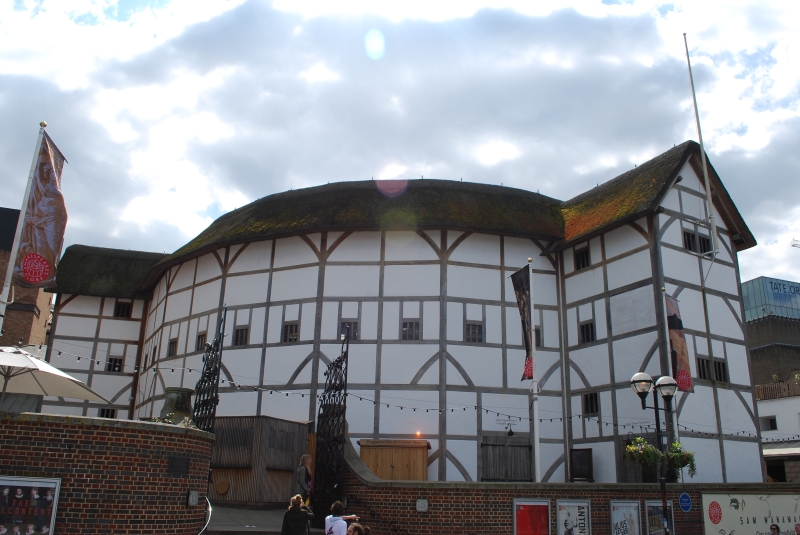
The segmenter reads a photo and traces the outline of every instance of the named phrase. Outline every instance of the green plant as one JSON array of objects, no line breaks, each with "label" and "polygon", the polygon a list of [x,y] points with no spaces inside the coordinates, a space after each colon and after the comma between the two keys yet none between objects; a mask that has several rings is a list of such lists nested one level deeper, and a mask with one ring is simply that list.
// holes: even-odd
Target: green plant
[{"label": "green plant", "polygon": [[676,468],[681,468],[688,467],[688,472],[691,478],[696,474],[696,466],[694,453],[686,450],[683,447],[679,442],[675,442],[670,445],[668,450],[664,455],[666,458],[668,466]]},{"label": "green plant", "polygon": [[166,424],[175,425],[188,428],[197,429],[196,425],[191,418],[186,418],[176,423],[176,413],[167,413],[164,418],[156,417],[152,417],[150,421],[156,423],[162,423]]},{"label": "green plant", "polygon": [[663,453],[640,437],[636,437],[632,443],[626,446],[625,453],[626,457],[644,467],[657,470],[664,464],[672,468],[681,468],[688,467],[688,472],[690,477],[694,477],[696,473],[696,465],[694,453],[686,450],[683,447],[679,442],[672,443],[668,449],[667,452]]},{"label": "green plant", "polygon": [[656,447],[650,444],[640,437],[636,437],[632,444],[627,445],[625,453],[628,458],[640,465],[644,467],[656,469],[660,467],[662,460],[662,454]]}]

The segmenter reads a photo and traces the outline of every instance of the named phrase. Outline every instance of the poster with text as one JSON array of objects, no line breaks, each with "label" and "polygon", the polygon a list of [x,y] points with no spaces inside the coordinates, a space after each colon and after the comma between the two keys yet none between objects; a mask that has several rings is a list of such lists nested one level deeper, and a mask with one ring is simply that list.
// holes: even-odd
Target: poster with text
[{"label": "poster with text", "polygon": [[557,501],[557,535],[591,535],[590,504],[588,501]]},{"label": "poster with text", "polygon": [[704,531],[706,535],[731,535],[735,530],[735,535],[795,535],[800,533],[800,493],[796,494],[702,494],[702,500]]},{"label": "poster with text", "polygon": [[549,500],[533,500],[515,499],[514,504],[514,535],[550,535],[550,527]]},{"label": "poster with text", "polygon": [[640,519],[640,509],[638,501],[611,501],[610,505],[611,509],[611,535],[642,535]]},{"label": "poster with text", "polygon": [[60,487],[60,479],[31,478],[0,476],[0,535],[9,535],[40,534],[45,533],[53,535]]},{"label": "poster with text", "polygon": [[[661,501],[646,501],[646,511],[647,531],[648,535],[665,535],[664,531],[662,510],[663,506]],[[669,535],[676,535],[674,529],[673,507],[671,501],[667,501],[667,518]]]}]

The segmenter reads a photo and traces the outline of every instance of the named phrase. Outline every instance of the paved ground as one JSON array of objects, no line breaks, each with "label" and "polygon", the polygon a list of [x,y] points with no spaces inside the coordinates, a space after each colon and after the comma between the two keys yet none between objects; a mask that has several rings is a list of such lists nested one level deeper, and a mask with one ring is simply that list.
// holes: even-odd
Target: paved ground
[{"label": "paved ground", "polygon": [[[275,534],[279,534],[285,509],[279,509],[257,510],[217,506],[213,506],[211,521],[207,530],[204,535]],[[311,528],[311,534],[323,533],[322,529]]]}]

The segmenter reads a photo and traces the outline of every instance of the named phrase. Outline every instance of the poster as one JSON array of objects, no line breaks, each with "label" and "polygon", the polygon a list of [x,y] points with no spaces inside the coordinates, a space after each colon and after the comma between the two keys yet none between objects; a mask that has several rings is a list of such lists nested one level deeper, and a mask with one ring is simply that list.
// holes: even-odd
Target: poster
[{"label": "poster", "polygon": [[20,535],[36,533],[40,534],[44,533],[53,534],[61,479],[30,478],[0,476],[0,535]]},{"label": "poster", "polygon": [[[662,508],[662,501],[646,501],[646,509],[647,533],[650,535],[664,535]],[[667,501],[667,518],[669,535],[675,535],[674,526],[673,507],[671,501]]]},{"label": "poster", "polygon": [[800,494],[702,494],[702,500],[704,531],[706,535],[718,535],[723,532],[728,535],[735,531],[737,535],[794,535],[800,531]]},{"label": "poster", "polygon": [[591,535],[590,516],[590,505],[589,501],[557,501],[557,535]]},{"label": "poster", "polygon": [[550,531],[550,521],[549,500],[536,500],[514,499],[514,535],[549,535]]},{"label": "poster", "polygon": [[641,528],[641,522],[639,501],[610,501],[611,513],[611,535],[643,535]]}]

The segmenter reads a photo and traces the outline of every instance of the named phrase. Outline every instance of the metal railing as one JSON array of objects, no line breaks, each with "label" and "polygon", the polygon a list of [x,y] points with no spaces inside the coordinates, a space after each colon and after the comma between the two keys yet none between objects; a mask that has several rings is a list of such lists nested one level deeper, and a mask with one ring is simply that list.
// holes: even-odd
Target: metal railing
[{"label": "metal railing", "polygon": [[778,381],[771,384],[756,385],[756,396],[757,400],[766,400],[800,396],[800,383],[793,381]]}]

